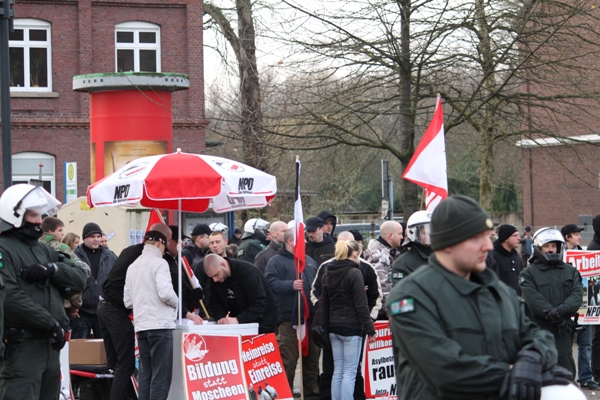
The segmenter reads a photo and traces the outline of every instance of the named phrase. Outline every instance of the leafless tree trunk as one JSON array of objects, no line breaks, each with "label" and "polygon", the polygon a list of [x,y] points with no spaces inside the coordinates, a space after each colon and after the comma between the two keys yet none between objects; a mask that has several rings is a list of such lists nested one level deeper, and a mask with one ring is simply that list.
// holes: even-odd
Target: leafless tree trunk
[{"label": "leafless tree trunk", "polygon": [[204,3],[204,12],[212,17],[217,24],[220,30],[231,46],[235,54],[238,65],[240,84],[239,88],[241,112],[241,135],[243,142],[243,148],[244,162],[254,167],[265,171],[269,170],[266,146],[264,141],[262,107],[260,84],[256,56],[256,37],[252,12],[252,2],[248,0],[236,0],[237,21],[238,31],[236,35],[231,23],[220,8],[210,3]]}]

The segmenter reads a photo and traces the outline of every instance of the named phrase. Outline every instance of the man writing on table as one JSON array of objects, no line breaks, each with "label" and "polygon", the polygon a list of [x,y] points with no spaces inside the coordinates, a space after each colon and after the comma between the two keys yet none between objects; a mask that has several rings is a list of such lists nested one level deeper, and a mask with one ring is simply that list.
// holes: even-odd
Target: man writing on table
[{"label": "man writing on table", "polygon": [[216,254],[209,254],[204,258],[203,267],[205,272],[210,281],[210,313],[220,324],[259,323],[259,333],[269,333],[274,332],[277,320],[276,311],[276,303],[263,274],[252,264],[240,260],[224,258]]}]

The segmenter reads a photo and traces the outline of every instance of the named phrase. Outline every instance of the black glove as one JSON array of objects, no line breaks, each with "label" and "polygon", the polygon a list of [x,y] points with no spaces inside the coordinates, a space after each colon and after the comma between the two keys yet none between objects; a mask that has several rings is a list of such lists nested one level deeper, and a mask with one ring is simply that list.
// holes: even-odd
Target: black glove
[{"label": "black glove", "polygon": [[58,266],[53,263],[46,264],[35,264],[21,268],[21,277],[25,280],[29,282],[35,282],[44,280],[48,278],[54,274],[58,270]]},{"label": "black glove", "polygon": [[542,376],[542,355],[536,351],[530,350],[521,350],[517,356],[517,360],[514,364],[511,370],[507,373],[499,393],[501,398],[505,398],[511,400],[538,400],[541,398]]},{"label": "black glove", "polygon": [[196,288],[191,292],[193,293],[192,295],[195,303],[196,303],[203,299],[204,295],[203,289],[201,288]]},{"label": "black glove", "polygon": [[567,331],[570,327],[568,322],[566,319],[562,319],[560,322],[555,325],[557,329],[560,333]]},{"label": "black glove", "polygon": [[568,311],[567,307],[563,304],[562,304],[557,307],[551,310],[548,313],[545,318],[548,321],[554,324],[557,324],[564,320],[567,315],[568,317]]},{"label": "black glove", "polygon": [[59,351],[63,348],[66,342],[66,338],[64,329],[60,325],[58,322],[55,322],[53,326],[51,327],[49,331],[52,338],[53,339],[52,348]]},{"label": "black glove", "polygon": [[559,385],[567,385],[573,382],[573,376],[571,372],[565,368],[557,365],[543,372],[542,379],[542,386]]}]

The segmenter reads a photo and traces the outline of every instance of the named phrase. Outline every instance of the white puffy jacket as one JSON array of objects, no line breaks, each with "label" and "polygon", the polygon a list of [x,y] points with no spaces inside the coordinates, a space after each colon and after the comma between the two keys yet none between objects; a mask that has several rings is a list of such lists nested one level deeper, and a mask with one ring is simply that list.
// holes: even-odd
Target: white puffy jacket
[{"label": "white puffy jacket", "polygon": [[148,244],[144,246],[141,256],[137,258],[135,262],[131,264],[127,271],[124,290],[124,303],[127,308],[133,308],[135,332],[159,329],[175,329],[176,309],[178,302],[178,297],[173,289],[168,262],[164,260],[160,249],[153,245]]}]

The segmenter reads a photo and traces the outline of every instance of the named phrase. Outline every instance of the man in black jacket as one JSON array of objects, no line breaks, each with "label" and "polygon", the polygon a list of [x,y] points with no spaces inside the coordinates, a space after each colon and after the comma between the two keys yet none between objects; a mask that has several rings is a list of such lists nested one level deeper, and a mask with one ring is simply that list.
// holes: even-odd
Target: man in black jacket
[{"label": "man in black jacket", "polygon": [[216,319],[218,324],[259,323],[259,333],[271,333],[275,331],[277,312],[276,304],[272,293],[263,274],[252,264],[241,260],[225,258],[215,254],[208,254],[204,259],[203,263],[204,271],[210,280],[210,314]]},{"label": "man in black jacket", "polygon": [[[363,276],[369,311],[372,319],[376,320],[382,305],[382,300],[383,296],[381,287],[378,276],[373,266],[365,260],[360,258],[359,268]],[[319,381],[319,389],[320,399],[331,399],[331,383],[334,365],[333,360],[333,356],[331,347],[323,347],[323,353],[322,372]],[[318,270],[312,285],[310,298],[313,305],[316,306],[322,291],[322,278],[327,269],[328,264],[331,260],[329,262],[323,263]],[[354,396],[354,400],[365,400],[364,385],[364,381],[361,370],[361,364],[359,363],[355,383]],[[344,231],[338,234],[338,240],[357,240],[352,232]],[[362,254],[362,244],[359,242],[360,248]]]},{"label": "man in black jacket", "polygon": [[277,254],[282,245],[284,241],[284,234],[288,230],[286,222],[281,221],[277,221],[270,224],[269,228],[269,232],[271,240],[268,246],[257,254],[254,260],[254,265],[263,273],[265,273],[266,266],[270,259]]},{"label": "man in black jacket", "polygon": [[[293,327],[292,314],[297,305],[299,291],[303,290],[308,299],[311,284],[315,276],[317,268],[315,261],[311,257],[306,257],[306,265],[301,278],[297,280],[294,259],[294,229],[288,229],[282,239],[283,245],[277,254],[271,258],[267,264],[265,275],[270,288],[275,297],[278,310],[278,332],[277,339],[286,374],[290,387],[293,387],[296,367],[298,360],[298,341],[296,331]],[[309,337],[309,348],[307,356],[303,356],[302,362],[304,394],[306,399],[318,398],[317,380],[319,371],[319,349]],[[312,325],[311,317],[308,322],[309,333]],[[313,308],[309,306],[310,315],[314,314]]]},{"label": "man in black jacket", "polygon": [[523,268],[522,258],[516,250],[520,245],[520,234],[515,226],[507,224],[499,225],[497,230],[498,234],[498,239],[493,242],[493,258],[496,262],[490,266],[490,256],[486,261],[487,267],[493,270],[498,276],[501,281],[516,291],[517,295],[521,296],[521,289],[518,282],[520,273]]},{"label": "man in black jacket", "polygon": [[[594,327],[592,343],[592,358],[591,362],[594,379],[596,382],[600,381],[600,324]],[[593,238],[587,248],[588,252],[592,250],[596,251],[600,250],[600,214],[594,217],[592,224],[594,234]],[[596,291],[599,283],[597,280],[593,290],[595,298]]]},{"label": "man in black jacket", "polygon": [[319,265],[328,260],[334,257],[335,249],[335,242],[329,234],[325,234],[323,230],[324,223],[323,219],[316,217],[307,219],[305,227],[307,239],[305,247],[306,255],[311,257]]},{"label": "man in black jacket", "polygon": [[[126,399],[135,365],[134,344],[134,328],[129,316],[132,312],[126,308],[123,301],[123,294],[127,269],[141,254],[145,244],[141,243],[127,247],[123,250],[115,263],[102,288],[102,299],[99,304],[97,313],[104,338],[104,345],[107,357],[107,366],[115,371],[111,390],[110,400],[122,400]],[[185,278],[183,283],[184,301],[183,315],[194,320],[197,325],[203,321],[189,312],[187,307],[191,307],[193,291]],[[165,253],[165,259],[169,263],[174,289],[178,293],[177,265],[170,254]],[[150,230],[157,230],[164,234],[168,241],[172,239],[170,227],[162,223],[153,224]],[[196,292],[195,297],[202,297]]]},{"label": "man in black jacket", "polygon": [[89,265],[91,272],[87,279],[86,286],[83,292],[83,304],[79,310],[75,313],[71,314],[70,321],[72,332],[71,337],[75,339],[92,337],[97,338],[103,338],[102,333],[98,321],[97,312],[102,286],[117,259],[116,255],[111,251],[101,245],[102,229],[95,223],[91,222],[84,225],[82,237],[83,242],[73,250],[73,254],[80,260]]}]

